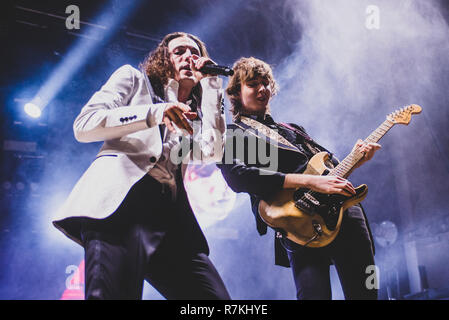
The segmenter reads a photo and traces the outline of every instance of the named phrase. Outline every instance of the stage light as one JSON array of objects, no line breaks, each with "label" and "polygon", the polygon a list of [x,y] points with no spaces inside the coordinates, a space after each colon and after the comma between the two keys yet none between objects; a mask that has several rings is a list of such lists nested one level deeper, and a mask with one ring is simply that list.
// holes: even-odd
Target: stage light
[{"label": "stage light", "polygon": [[52,72],[49,77],[40,88],[36,96],[42,100],[41,110],[45,108],[59,93],[70,80],[98,50],[103,50],[101,49],[123,24],[126,19],[139,5],[143,1],[139,1],[120,2],[114,1],[108,3],[99,16],[88,27],[82,27],[81,31],[77,33],[70,32],[70,34],[79,36],[79,39],[67,53],[62,56],[62,61]]},{"label": "stage light", "polygon": [[31,191],[36,192],[38,191],[39,187],[40,186],[36,183],[32,182],[31,181],[30,186]]},{"label": "stage light", "polygon": [[2,185],[5,190],[10,190],[12,186],[11,182],[7,181],[4,181]]},{"label": "stage light", "polygon": [[41,108],[37,105],[33,103],[26,103],[24,106],[24,110],[30,117],[34,118],[38,118],[40,117],[42,113]]},{"label": "stage light", "polygon": [[[106,4],[105,7],[94,21],[94,23],[83,22],[85,26],[78,32],[68,32],[73,35],[79,36],[79,40],[74,43],[71,49],[63,55],[56,53],[55,54],[61,57],[61,61],[54,69],[44,83],[41,84],[34,98],[26,103],[23,107],[26,114],[33,118],[39,118],[43,111],[67,84],[72,78],[97,51],[102,49],[103,47],[122,25],[124,20],[137,8],[142,1],[134,1],[124,2],[112,1]],[[18,98],[14,100],[22,100],[22,98]],[[18,96],[24,96],[23,93]]]},{"label": "stage light", "polygon": [[396,226],[393,222],[389,221],[384,221],[379,224],[375,224],[375,223],[372,224],[373,230],[373,234],[376,241],[383,247],[388,247],[395,243],[397,239],[398,235],[398,230]]},{"label": "stage light", "polygon": [[23,182],[20,182],[16,183],[16,186],[17,190],[22,191],[25,189],[25,184]]}]

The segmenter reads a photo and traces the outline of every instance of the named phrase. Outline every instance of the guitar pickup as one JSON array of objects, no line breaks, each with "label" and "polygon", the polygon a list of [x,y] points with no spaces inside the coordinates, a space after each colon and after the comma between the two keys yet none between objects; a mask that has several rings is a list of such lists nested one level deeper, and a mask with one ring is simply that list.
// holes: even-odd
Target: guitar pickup
[{"label": "guitar pickup", "polygon": [[314,197],[310,194],[309,193],[305,193],[304,196],[307,200],[313,204],[313,205],[318,206],[320,205],[320,202]]}]

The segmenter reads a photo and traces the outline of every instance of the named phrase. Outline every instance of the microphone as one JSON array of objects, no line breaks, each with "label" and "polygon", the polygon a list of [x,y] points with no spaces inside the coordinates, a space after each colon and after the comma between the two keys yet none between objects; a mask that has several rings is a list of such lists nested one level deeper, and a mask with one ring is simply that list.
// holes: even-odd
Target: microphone
[{"label": "microphone", "polygon": [[204,66],[199,70],[200,72],[207,74],[213,74],[227,76],[231,76],[235,73],[234,72],[230,67],[217,65],[213,64],[208,64]]}]

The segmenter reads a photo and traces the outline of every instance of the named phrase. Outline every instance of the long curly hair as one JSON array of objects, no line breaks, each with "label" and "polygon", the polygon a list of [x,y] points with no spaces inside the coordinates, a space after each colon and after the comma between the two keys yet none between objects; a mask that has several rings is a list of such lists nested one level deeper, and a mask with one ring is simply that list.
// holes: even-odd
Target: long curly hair
[{"label": "long curly hair", "polygon": [[233,121],[236,122],[240,121],[242,106],[240,94],[241,92],[241,84],[255,79],[261,77],[268,80],[272,91],[272,96],[276,95],[279,88],[274,78],[272,70],[269,64],[259,59],[252,57],[246,58],[242,57],[233,64],[234,75],[229,80],[226,90],[226,92],[230,100],[231,104],[230,110],[233,116]]},{"label": "long curly hair", "polygon": [[[174,78],[175,71],[171,62],[168,47],[168,43],[172,40],[179,37],[187,37],[193,40],[198,46],[200,50],[200,55],[203,57],[209,57],[205,44],[196,36],[183,32],[174,32],[174,33],[167,34],[154,50],[150,52],[143,62],[140,64],[140,68],[143,68],[147,74],[155,92],[159,97],[164,98],[164,86],[167,85],[169,78]],[[200,88],[199,84],[193,89],[193,94],[197,96],[200,95]]]}]

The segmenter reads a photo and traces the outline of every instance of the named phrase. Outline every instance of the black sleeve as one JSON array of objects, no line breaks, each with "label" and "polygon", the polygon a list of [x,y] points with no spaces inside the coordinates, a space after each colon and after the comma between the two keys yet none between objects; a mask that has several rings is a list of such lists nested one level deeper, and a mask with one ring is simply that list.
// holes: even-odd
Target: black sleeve
[{"label": "black sleeve", "polygon": [[285,178],[285,174],[277,172],[273,172],[252,166],[248,166],[239,159],[234,159],[233,164],[217,164],[230,188],[235,192],[245,192],[263,198],[282,190]]},{"label": "black sleeve", "polygon": [[[248,137],[243,131],[239,135],[238,130],[231,134],[230,132],[239,128],[232,124],[228,126],[228,131],[222,161],[221,163],[217,163],[217,167],[221,170],[224,178],[231,189],[235,192],[244,192],[260,198],[265,198],[283,189],[283,185],[285,180],[285,173],[276,172],[266,168],[256,160],[256,165],[252,162],[248,164],[248,156],[249,144]],[[236,139],[243,139],[244,150],[243,155],[236,151],[236,145],[238,145]]]},{"label": "black sleeve", "polygon": [[[235,139],[247,139],[247,137],[236,135],[228,135],[226,140],[222,162],[217,164],[230,188],[235,192],[245,192],[258,197],[264,198],[277,192],[283,188],[285,177],[284,173],[277,172],[266,169],[256,161],[259,164],[249,164],[245,161],[248,151],[248,140],[245,141],[244,154],[240,154],[236,151],[235,147],[237,144]],[[228,126],[228,129],[235,129],[235,126]],[[232,156],[228,156],[230,152]]]}]

